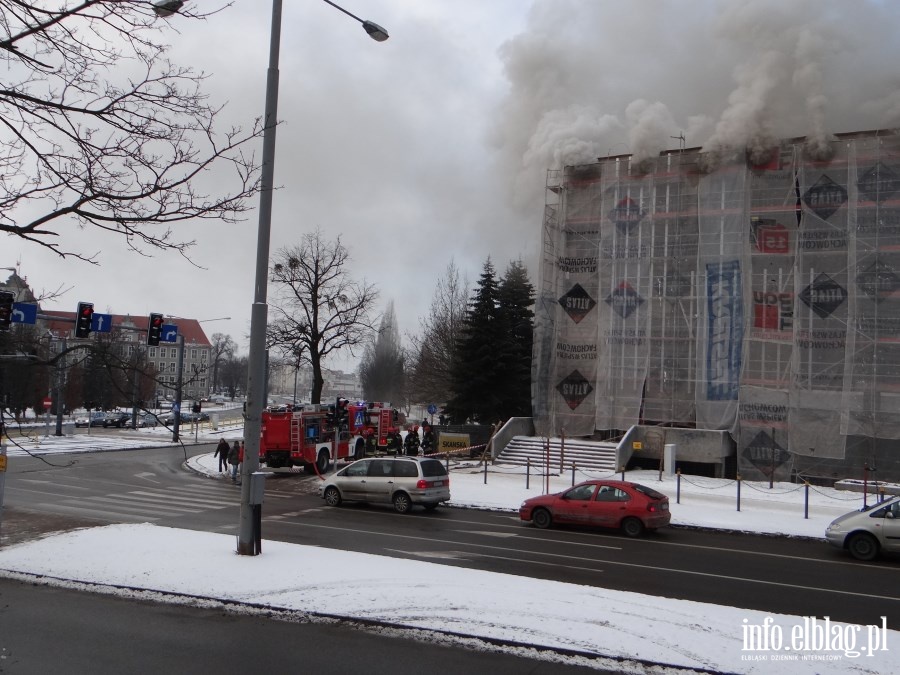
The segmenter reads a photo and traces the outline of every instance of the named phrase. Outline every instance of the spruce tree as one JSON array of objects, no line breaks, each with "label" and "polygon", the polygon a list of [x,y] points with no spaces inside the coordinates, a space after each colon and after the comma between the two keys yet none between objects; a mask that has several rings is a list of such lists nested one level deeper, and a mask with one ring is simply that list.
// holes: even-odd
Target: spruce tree
[{"label": "spruce tree", "polygon": [[501,418],[505,420],[511,417],[531,417],[531,367],[533,336],[533,319],[534,289],[528,278],[527,270],[520,259],[510,263],[499,287],[499,320],[501,328],[499,334],[497,373],[497,390],[501,397]]},{"label": "spruce tree", "polygon": [[458,352],[453,373],[454,395],[447,405],[447,411],[454,423],[463,423],[467,418],[474,422],[489,424],[498,420],[501,405],[500,394],[497,390],[499,330],[499,289],[493,265],[489,257],[484,266],[475,290],[470,300],[458,347]]}]

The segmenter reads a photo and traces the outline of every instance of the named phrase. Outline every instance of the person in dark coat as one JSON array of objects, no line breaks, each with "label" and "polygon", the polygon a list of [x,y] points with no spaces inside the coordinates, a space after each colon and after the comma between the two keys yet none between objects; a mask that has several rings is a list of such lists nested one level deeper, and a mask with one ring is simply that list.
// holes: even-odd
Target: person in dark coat
[{"label": "person in dark coat", "polygon": [[402,440],[398,429],[394,428],[390,428],[387,434],[387,438],[386,449],[389,454],[394,455],[402,454],[403,448]]},{"label": "person in dark coat", "polygon": [[429,454],[434,452],[436,439],[432,427],[426,424],[423,428],[423,435],[421,445],[421,447],[423,454]]},{"label": "person in dark coat", "polygon": [[228,453],[228,462],[232,468],[232,479],[233,483],[237,483],[238,468],[241,460],[241,448],[239,442],[235,440]]},{"label": "person in dark coat", "polygon": [[228,456],[230,448],[227,442],[224,438],[221,438],[214,453],[214,458],[218,456],[218,471],[227,473],[228,469]]},{"label": "person in dark coat", "polygon": [[418,427],[411,427],[408,432],[404,442],[404,451],[407,456],[414,456],[418,455],[419,447]]}]

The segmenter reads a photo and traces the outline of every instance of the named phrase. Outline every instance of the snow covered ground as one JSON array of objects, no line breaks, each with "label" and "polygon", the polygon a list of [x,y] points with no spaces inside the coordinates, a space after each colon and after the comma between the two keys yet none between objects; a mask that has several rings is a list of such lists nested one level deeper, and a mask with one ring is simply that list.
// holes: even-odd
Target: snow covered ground
[{"label": "snow covered ground", "polygon": [[[16,577],[38,575],[54,579],[53,583],[98,585],[115,594],[137,589],[231,601],[291,611],[370,620],[424,630],[481,637],[582,653],[591,659],[509,647],[537,658],[552,658],[625,672],[676,672],[680,667],[739,673],[893,673],[900,632],[874,626],[832,625],[832,631],[843,638],[818,649],[803,637],[791,645],[792,635],[815,620],[821,627],[826,617],[789,616],[453,567],[429,562],[393,559],[386,565],[376,556],[264,540],[260,557],[237,556],[233,536],[136,524],[92,528],[56,535],[0,550],[0,575]],[[683,476],[680,488],[681,504],[676,503],[677,479],[652,472],[628,472],[627,479],[647,484],[670,496],[674,523],[821,538],[828,523],[836,516],[861,506],[862,495],[830,489],[742,482],[740,512],[735,481]],[[465,462],[452,466],[452,505],[515,511],[522,499],[543,493],[544,478],[531,474],[527,488],[524,470],[510,466],[491,466],[486,478],[481,469]],[[101,437],[79,434],[77,440],[48,438],[29,450],[42,454],[94,450]],[[786,644],[778,651],[751,651],[744,648],[745,627],[767,626],[768,635],[783,634]],[[301,563],[307,572],[290,589],[258,580],[279,578],[277,571]],[[189,459],[187,469],[218,476],[210,453]],[[157,445],[168,442],[155,433],[138,434],[127,443]],[[551,492],[571,485],[571,474],[550,477]],[[222,574],[235,581],[224,592],[217,580]],[[575,480],[611,476],[578,472]],[[655,669],[648,662],[670,665],[672,671]],[[10,463],[24,450],[9,448]],[[429,633],[432,639],[453,639]]]}]

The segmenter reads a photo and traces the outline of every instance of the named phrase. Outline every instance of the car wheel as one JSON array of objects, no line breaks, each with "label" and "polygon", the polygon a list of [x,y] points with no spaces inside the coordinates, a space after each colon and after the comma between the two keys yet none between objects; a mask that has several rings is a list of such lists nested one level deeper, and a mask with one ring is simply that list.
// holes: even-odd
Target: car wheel
[{"label": "car wheel", "polygon": [[871,561],[878,555],[879,547],[877,540],[872,535],[865,533],[859,533],[852,536],[849,540],[847,546],[852,556],[858,560],[867,561]]},{"label": "car wheel", "polygon": [[642,523],[638,518],[630,517],[623,520],[621,525],[622,532],[629,537],[636,537],[640,536],[644,528]]},{"label": "car wheel", "polygon": [[397,492],[393,497],[393,505],[396,512],[403,514],[409,512],[412,505],[409,496],[403,492]]},{"label": "car wheel", "polygon": [[324,500],[328,506],[336,507],[340,505],[342,501],[339,491],[336,487],[330,486],[324,492]]},{"label": "car wheel", "polygon": [[327,472],[329,464],[329,454],[327,450],[323,449],[319,453],[317,458],[316,467],[319,474],[323,474]]},{"label": "car wheel", "polygon": [[541,529],[548,529],[552,524],[552,516],[548,509],[538,508],[532,513],[532,521],[535,526]]}]

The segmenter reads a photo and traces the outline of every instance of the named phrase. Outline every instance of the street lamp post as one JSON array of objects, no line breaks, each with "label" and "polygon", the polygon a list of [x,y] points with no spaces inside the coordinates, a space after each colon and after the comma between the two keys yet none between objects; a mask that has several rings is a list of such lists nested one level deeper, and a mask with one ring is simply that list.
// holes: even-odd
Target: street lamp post
[{"label": "street lamp post", "polygon": [[[242,555],[255,555],[259,552],[256,545],[257,535],[255,524],[257,511],[251,503],[251,475],[258,470],[261,429],[261,417],[266,401],[266,375],[267,289],[274,175],[275,139],[276,135],[282,0],[273,0],[263,126],[263,141],[254,300],[251,310],[251,318],[245,422],[244,428],[245,454],[242,466],[241,503],[237,552]],[[373,22],[361,19],[329,0],[323,0],[359,22],[370,37],[379,43],[387,40],[389,36],[386,30]],[[165,17],[177,13],[184,3],[183,0],[158,0],[153,4],[157,16]]]},{"label": "street lamp post", "polygon": [[[245,454],[242,466],[241,503],[237,553],[244,555],[257,555],[254,509],[251,503],[251,475],[259,468],[259,451],[261,431],[261,415],[265,405],[265,383],[267,312],[267,289],[274,176],[274,165],[279,77],[279,61],[282,0],[273,0],[269,58],[266,85],[260,196],[254,301],[251,312],[246,414],[244,430]],[[343,11],[361,23],[368,34],[378,42],[388,39],[387,32],[372,22],[364,21],[326,0],[329,4]]]}]

